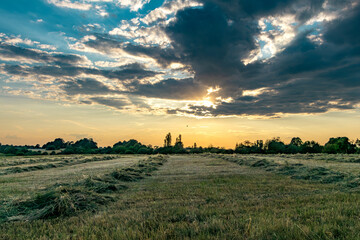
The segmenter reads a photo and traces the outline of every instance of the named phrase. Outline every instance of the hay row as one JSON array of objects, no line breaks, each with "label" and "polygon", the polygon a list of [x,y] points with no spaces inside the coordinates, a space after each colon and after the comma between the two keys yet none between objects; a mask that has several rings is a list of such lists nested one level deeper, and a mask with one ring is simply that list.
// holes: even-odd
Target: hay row
[{"label": "hay row", "polygon": [[101,206],[115,200],[111,193],[122,191],[128,188],[124,183],[138,181],[143,178],[150,175],[150,173],[158,169],[167,159],[162,156],[154,156],[138,162],[139,163],[127,168],[117,169],[105,175],[87,178],[71,184],[57,184],[43,191],[44,192],[31,199],[25,200],[0,203],[0,221],[11,221],[45,219],[72,216],[84,211],[95,211]]},{"label": "hay row", "polygon": [[307,166],[301,163],[297,163],[291,164],[285,161],[284,164],[277,163],[271,160],[264,159],[248,158],[241,158],[238,156],[229,156],[219,155],[220,158],[229,161],[234,162],[240,165],[244,165],[250,167],[261,168],[267,171],[273,172],[278,174],[290,176],[292,179],[296,179],[307,180],[317,182],[324,184],[336,184],[344,189],[349,189],[360,190],[360,177],[349,173],[344,173],[332,170],[327,168],[321,167],[313,167]]},{"label": "hay row", "polygon": [[103,161],[115,159],[117,157],[110,156],[106,156],[108,157],[97,157],[89,158],[78,160],[69,160],[67,159],[61,162],[56,163],[52,163],[36,165],[24,167],[12,167],[3,169],[0,173],[0,175],[5,175],[18,173],[35,171],[53,168],[58,168],[67,166],[71,166],[90,162]]},{"label": "hay row", "polygon": [[8,157],[6,158],[0,159],[0,167],[10,167],[22,165],[31,164],[42,163],[57,162],[67,160],[71,160],[69,159],[75,160],[82,159],[86,157],[87,156],[81,156],[61,157],[56,156],[52,157],[47,157],[27,158],[22,158],[13,160],[12,157]]}]

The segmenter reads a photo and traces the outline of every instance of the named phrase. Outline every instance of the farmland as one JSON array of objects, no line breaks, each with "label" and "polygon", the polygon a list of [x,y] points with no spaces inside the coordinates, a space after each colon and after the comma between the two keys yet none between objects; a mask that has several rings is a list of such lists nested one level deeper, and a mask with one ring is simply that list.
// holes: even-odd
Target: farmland
[{"label": "farmland", "polygon": [[[165,157],[138,155],[89,155],[18,157],[0,157],[0,200],[1,228],[0,239],[192,239],[360,239],[360,207],[358,203],[360,199],[360,155],[301,154],[291,155],[237,155],[201,154],[199,155],[172,155]],[[19,203],[35,201],[37,197],[49,191],[59,194],[63,192],[64,187],[77,190],[84,196],[96,196],[94,204],[73,213],[54,211],[47,215],[34,215],[32,211],[19,213],[15,211]],[[102,191],[94,185],[112,183],[118,190]],[[34,168],[34,166],[46,166],[51,163],[57,167]],[[9,170],[15,168],[28,170],[13,172]],[[98,204],[100,199],[112,199]],[[68,195],[78,197],[67,190]],[[59,185],[62,190],[58,193]]]}]

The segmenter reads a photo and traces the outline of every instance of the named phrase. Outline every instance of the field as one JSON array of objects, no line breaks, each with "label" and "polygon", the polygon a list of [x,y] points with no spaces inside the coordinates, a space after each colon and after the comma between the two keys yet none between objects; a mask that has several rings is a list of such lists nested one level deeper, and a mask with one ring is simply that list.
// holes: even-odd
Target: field
[{"label": "field", "polygon": [[[0,239],[360,239],[360,155],[327,155],[323,154],[289,155],[203,155],[172,155],[167,157],[138,155],[95,155],[20,157],[0,157]],[[56,205],[58,211],[53,210],[47,214],[33,214],[43,211],[47,206],[45,201],[41,207],[29,209],[29,203],[34,203],[49,192],[55,194],[51,204],[68,197],[69,201],[67,205]],[[77,205],[80,197],[83,205]],[[110,183],[116,188],[108,188]]]}]

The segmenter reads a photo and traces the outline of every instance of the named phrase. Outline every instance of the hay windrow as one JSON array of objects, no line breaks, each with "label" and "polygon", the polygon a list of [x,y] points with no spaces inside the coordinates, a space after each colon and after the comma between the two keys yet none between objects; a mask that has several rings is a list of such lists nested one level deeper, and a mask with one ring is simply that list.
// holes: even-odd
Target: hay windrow
[{"label": "hay windrow", "polygon": [[111,156],[108,156],[104,157],[96,157],[81,159],[80,160],[76,158],[74,159],[66,159],[60,162],[54,163],[50,163],[46,164],[29,166],[25,167],[17,167],[19,166],[14,167],[10,167],[5,169],[0,172],[0,175],[5,175],[18,173],[35,171],[53,168],[58,168],[67,166],[71,166],[90,162],[105,161],[114,159],[117,157]]},{"label": "hay windrow", "polygon": [[115,200],[111,193],[125,190],[129,187],[122,183],[137,181],[149,175],[168,159],[160,155],[154,157],[150,157],[130,167],[116,170],[110,173],[101,176],[93,177],[88,177],[72,184],[57,184],[45,190],[40,194],[33,198],[26,200],[3,202],[0,203],[0,221],[16,221],[27,220],[46,219],[60,217],[65,217],[75,215],[83,211],[95,211],[101,206]]},{"label": "hay windrow", "polygon": [[248,158],[241,156],[236,155],[230,156],[225,156],[219,155],[218,157],[225,160],[237,163],[237,164],[252,167],[261,168],[267,171],[273,172],[277,174],[286,175],[293,179],[313,181],[314,182],[318,182],[324,184],[337,184],[341,189],[346,190],[352,189],[360,192],[360,180],[359,176],[356,176],[349,173],[344,173],[336,171],[323,167],[319,167],[307,166],[301,163],[294,163],[290,164],[286,161],[282,163],[275,162],[271,160],[254,158]]},{"label": "hay windrow", "polygon": [[62,161],[67,162],[86,158],[86,156],[69,156],[63,157],[65,156],[60,157],[56,156],[57,157],[30,157],[32,158],[27,157],[23,157],[19,159],[15,158],[14,160],[6,160],[6,159],[0,162],[0,167],[8,167],[24,165],[31,164],[44,163],[57,162]]}]

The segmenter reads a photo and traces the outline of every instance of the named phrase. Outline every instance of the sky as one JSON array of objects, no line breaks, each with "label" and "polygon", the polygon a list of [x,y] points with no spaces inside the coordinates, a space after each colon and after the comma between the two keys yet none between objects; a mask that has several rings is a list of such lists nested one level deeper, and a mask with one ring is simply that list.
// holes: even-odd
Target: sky
[{"label": "sky", "polygon": [[360,0],[255,0],[86,0],[15,0],[0,2],[0,143],[5,144],[43,144],[58,137],[71,141],[90,136],[102,146],[112,145],[117,142],[134,138],[145,144],[160,146],[169,131],[175,136],[182,133],[185,146],[193,145],[229,147],[233,148],[237,142],[278,137],[288,143],[292,137],[300,137],[304,140],[315,140],[323,144],[331,137],[346,136],[354,140],[360,136]]}]

